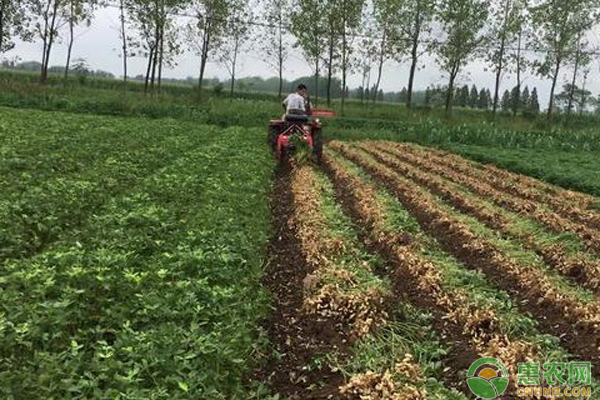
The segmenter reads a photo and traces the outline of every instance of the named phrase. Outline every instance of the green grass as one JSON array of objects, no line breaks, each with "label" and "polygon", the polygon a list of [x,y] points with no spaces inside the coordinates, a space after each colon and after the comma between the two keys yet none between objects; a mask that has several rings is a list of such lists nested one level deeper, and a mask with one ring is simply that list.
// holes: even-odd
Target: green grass
[{"label": "green grass", "polygon": [[[54,239],[40,252],[30,250],[17,257],[4,257],[0,264],[0,397],[9,399],[90,398],[170,399],[187,398],[225,399],[250,397],[243,380],[267,345],[257,323],[268,311],[268,297],[260,283],[267,241],[270,235],[268,200],[273,163],[259,130],[223,129],[164,120],[151,123],[130,118],[125,122],[112,118],[74,116],[55,113],[34,113],[38,133],[27,132],[39,156],[50,155],[40,163],[26,162],[4,171],[8,175],[35,174],[40,167],[52,168],[52,154],[66,153],[66,164],[73,163],[81,167],[68,174],[52,177],[53,171],[45,171],[27,187],[16,187],[6,198],[27,192],[22,204],[32,216],[48,212],[62,223],[48,223]],[[77,148],[81,133],[92,141],[97,137],[115,141],[119,132],[126,136],[122,145],[88,148],[90,163],[86,163],[82,153],[70,156],[66,149]],[[52,121],[61,121],[60,146],[42,137]],[[85,216],[76,226],[66,224],[71,208]],[[4,132],[3,151],[10,148],[10,132]],[[3,110],[1,121],[14,111]],[[79,133],[78,126],[87,126],[90,130]],[[81,192],[81,187],[100,188]],[[32,121],[27,129],[36,129]]]},{"label": "green grass", "polygon": [[[3,71],[0,74],[0,105],[15,107],[112,115],[146,116],[152,118],[168,117],[189,119],[222,126],[255,126],[265,127],[269,119],[280,114],[282,110],[275,94],[267,93],[237,92],[233,100],[206,90],[203,103],[198,101],[197,91],[194,87],[182,85],[164,85],[159,92],[144,95],[142,83],[134,82],[124,84],[118,80],[92,79],[82,82],[74,79],[64,83],[61,77],[52,75],[47,86],[39,86],[36,75]],[[585,123],[577,125],[573,123],[567,127],[557,123],[550,129],[536,121],[499,115],[494,120],[486,111],[457,108],[451,118],[447,118],[442,110],[423,108],[407,109],[402,104],[386,103],[363,103],[353,100],[347,101],[343,116],[339,99],[335,99],[331,107],[341,115],[328,123],[334,135],[343,135],[366,138],[371,136],[394,135],[400,140],[420,141],[426,144],[461,143],[498,146],[514,148],[529,147],[541,147],[551,149],[565,149],[596,150],[600,147],[595,127],[598,121],[592,117]],[[317,107],[325,107],[322,98]]]},{"label": "green grass", "polygon": [[[595,156],[600,149],[600,135],[595,128],[595,123],[570,124],[568,128],[558,123],[549,128],[534,121],[502,116],[493,121],[485,112],[458,108],[450,120],[438,109],[406,109],[403,105],[386,103],[366,104],[348,100],[345,115],[324,121],[324,138],[347,140],[370,139],[385,139],[411,142],[448,149],[477,160],[493,163],[510,170],[527,174],[569,188],[600,195],[600,158]],[[269,120],[280,115],[283,111],[274,95],[257,93],[237,93],[234,100],[215,95],[207,89],[203,102],[199,102],[194,88],[182,85],[165,85],[159,93],[145,95],[140,82],[130,82],[126,85],[117,80],[91,79],[81,83],[75,79],[64,84],[60,77],[53,76],[47,86],[39,86],[36,75],[3,71],[0,74],[0,105],[19,108],[66,111],[81,114],[115,115],[159,119],[168,118],[224,127],[232,126],[259,127],[265,131]],[[334,100],[332,109],[341,112],[339,100]]]},{"label": "green grass", "polygon": [[511,149],[496,147],[451,144],[441,147],[477,161],[492,164],[516,172],[535,177],[548,182],[570,189],[581,191],[600,196],[600,158],[596,151],[577,151],[543,150],[533,148]]}]

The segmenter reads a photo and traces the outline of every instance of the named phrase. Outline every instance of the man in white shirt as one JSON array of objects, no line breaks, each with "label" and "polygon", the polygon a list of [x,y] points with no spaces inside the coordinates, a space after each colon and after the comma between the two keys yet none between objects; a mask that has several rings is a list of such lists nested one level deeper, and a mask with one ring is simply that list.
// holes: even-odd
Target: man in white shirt
[{"label": "man in white shirt", "polygon": [[285,119],[289,121],[290,120],[307,120],[307,118],[310,113],[310,105],[308,99],[308,89],[304,84],[300,84],[297,88],[296,92],[294,92],[287,96],[283,103],[282,102],[285,112]]}]

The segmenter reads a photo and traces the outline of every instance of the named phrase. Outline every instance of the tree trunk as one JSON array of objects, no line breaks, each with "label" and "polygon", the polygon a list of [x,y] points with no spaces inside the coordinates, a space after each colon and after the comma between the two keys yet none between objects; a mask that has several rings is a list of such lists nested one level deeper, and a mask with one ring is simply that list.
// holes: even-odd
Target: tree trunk
[{"label": "tree trunk", "polygon": [[369,65],[369,72],[367,76],[367,80],[365,88],[365,98],[368,103],[371,99],[367,96],[366,91],[367,90],[369,90],[369,94],[370,94],[371,88],[370,81],[371,83],[371,72],[370,68],[371,68]]},{"label": "tree trunk", "polygon": [[499,59],[497,68],[496,72],[495,87],[494,99],[493,104],[493,113],[494,117],[496,116],[498,103],[499,99],[499,91],[501,75],[503,70],[503,66],[504,56],[506,45],[506,38],[508,26],[509,10],[510,0],[505,0],[504,17],[504,21],[500,47],[499,52]]},{"label": "tree trunk", "polygon": [[160,35],[160,43],[159,52],[160,50],[158,69],[158,86],[159,90],[160,90],[162,83],[162,76],[164,57],[164,24],[161,28]]},{"label": "tree trunk", "polygon": [[518,113],[518,112],[521,108],[521,83],[519,78],[517,85],[516,104],[516,106],[513,111],[513,117],[516,117]]},{"label": "tree trunk", "polygon": [[329,48],[328,70],[327,81],[327,106],[331,108],[331,87],[333,71],[333,55],[334,51],[333,44],[333,33],[330,33]]},{"label": "tree trunk", "polygon": [[343,116],[345,106],[346,94],[346,90],[347,68],[347,49],[346,36],[343,32],[342,43],[342,90],[341,109],[341,113]]},{"label": "tree trunk", "polygon": [[315,63],[315,104],[317,104],[319,99],[319,88],[320,70],[320,65],[319,60],[320,56],[318,56]]},{"label": "tree trunk", "polygon": [[414,83],[414,79],[416,71],[418,60],[418,38],[413,41],[413,47],[411,51],[411,65],[409,75],[408,89],[407,93],[406,106],[408,109],[412,108],[412,100]]},{"label": "tree trunk", "polygon": [[375,89],[372,94],[373,103],[377,102],[377,98],[379,90],[379,86],[381,82],[383,66],[385,62],[385,48],[387,39],[385,29],[382,36],[382,40],[379,55],[378,71],[377,80],[375,85]]},{"label": "tree trunk", "polygon": [[363,66],[362,77],[362,81],[361,86],[362,90],[360,94],[360,98],[361,104],[364,104],[365,91],[366,73],[367,68]]},{"label": "tree trunk", "polygon": [[377,101],[377,97],[381,80],[382,74],[383,64],[384,66],[385,60],[383,54],[380,54],[380,57],[378,65],[378,74],[377,79],[372,95],[372,99],[374,103]]},{"label": "tree trunk", "polygon": [[576,81],[579,68],[580,58],[580,49],[578,48],[576,55],[575,63],[574,68],[570,91],[569,92],[568,104],[567,111],[567,120],[569,120],[572,110],[575,88]]},{"label": "tree trunk", "polygon": [[[55,0],[54,2],[52,18],[51,17],[50,25],[47,30],[45,28],[45,33],[48,37],[47,41],[45,41],[45,51],[44,62],[42,66],[42,70],[41,81],[42,84],[46,83],[47,79],[48,72],[49,62],[51,51],[55,37],[56,21],[59,5],[60,5],[59,0]],[[48,17],[46,13],[45,20],[46,18],[46,27],[47,25],[47,19]]]},{"label": "tree trunk", "polygon": [[4,15],[5,13],[4,9],[5,5],[4,1],[0,1],[0,57],[2,54],[2,52],[5,34],[4,31]]},{"label": "tree trunk", "polygon": [[235,42],[233,58],[232,62],[231,75],[230,100],[231,99],[232,100],[234,96],[236,69],[237,60],[239,45],[239,39],[236,38]]},{"label": "tree trunk", "polygon": [[560,69],[561,59],[557,58],[552,84],[550,95],[549,105],[547,114],[547,118],[548,122],[551,122],[554,104],[554,95]]},{"label": "tree trunk", "polygon": [[279,39],[278,68],[279,78],[278,99],[281,103],[282,100],[283,84],[283,72],[284,56],[283,51],[284,53],[283,44],[283,22],[281,18],[281,13],[279,19],[279,34],[278,41]]},{"label": "tree trunk", "polygon": [[153,55],[151,75],[150,86],[152,92],[155,86],[156,74],[159,53],[160,51],[160,29],[158,25],[155,27],[154,42],[153,47],[154,50]]},{"label": "tree trunk", "polygon": [[[517,104],[519,107],[521,100],[521,89],[522,85],[521,72],[521,52],[522,34],[522,30],[520,30],[519,33],[518,39],[517,60],[517,69],[516,73],[517,83],[517,87],[519,91],[517,98]],[[516,112],[514,115],[516,116]],[[519,108],[518,106],[517,109]]]},{"label": "tree trunk", "polygon": [[127,40],[125,26],[124,0],[120,0],[120,12],[121,32],[122,40],[123,62],[123,79],[126,84],[127,80],[127,74],[128,76],[127,65],[128,57],[127,50],[128,46],[127,45]]},{"label": "tree trunk", "polygon": [[74,41],[74,19],[73,12],[74,14],[73,5],[73,0],[71,0],[70,3],[69,29],[69,41],[67,54],[67,58],[65,66],[64,79],[66,83],[68,78],[71,58],[73,45]]},{"label": "tree trunk", "polygon": [[154,54],[154,48],[151,48],[150,51],[148,58],[148,63],[145,77],[145,81],[144,92],[147,93],[149,85],[150,76]]},{"label": "tree trunk", "polygon": [[44,17],[44,28],[42,36],[42,59],[40,71],[40,81],[42,84],[45,83],[46,78],[45,76],[46,54],[48,42],[48,33],[49,15],[51,4],[51,2],[48,2],[45,11],[43,15]]},{"label": "tree trunk", "polygon": [[495,114],[496,116],[499,98],[500,81],[502,69],[502,62],[500,61],[499,65],[496,72],[495,85],[494,97],[493,104],[492,112],[495,117]]},{"label": "tree trunk", "polygon": [[280,102],[282,101],[283,83],[283,63],[280,63],[279,70],[279,81],[278,94],[278,98]]},{"label": "tree trunk", "polygon": [[409,75],[409,79],[407,93],[406,106],[408,109],[412,108],[412,101],[414,85],[414,80],[419,56],[418,51],[419,41],[421,30],[421,19],[419,15],[417,15],[417,19],[415,22],[415,29],[413,33],[412,40],[411,59],[411,63]]},{"label": "tree trunk", "polygon": [[454,94],[454,84],[456,77],[458,74],[458,67],[455,66],[454,65],[450,74],[449,86],[447,90],[446,96],[445,113],[447,117],[451,115],[453,98]]},{"label": "tree trunk", "polygon": [[584,78],[582,86],[581,94],[580,103],[579,115],[582,116],[585,108],[586,106],[587,100],[585,92],[586,89],[589,70],[584,70]]},{"label": "tree trunk", "polygon": [[200,70],[199,74],[198,87],[198,97],[200,101],[202,99],[203,83],[206,65],[207,63],[209,51],[210,37],[210,31],[211,27],[209,25],[205,27],[203,34],[203,38],[201,54]]},{"label": "tree trunk", "polygon": [[45,71],[45,66],[46,60],[45,62],[46,55],[47,39],[45,35],[44,34],[44,38],[42,41],[42,50],[43,48],[42,55],[42,60],[40,70],[40,81],[43,85],[44,84],[46,80]]}]

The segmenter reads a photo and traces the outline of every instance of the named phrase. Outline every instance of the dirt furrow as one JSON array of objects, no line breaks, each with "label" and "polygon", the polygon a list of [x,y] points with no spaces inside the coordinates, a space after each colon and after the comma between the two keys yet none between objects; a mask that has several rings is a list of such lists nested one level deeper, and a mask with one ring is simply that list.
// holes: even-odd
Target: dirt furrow
[{"label": "dirt furrow", "polygon": [[557,233],[570,232],[577,235],[584,243],[588,249],[600,255],[600,231],[589,227],[584,224],[574,222],[548,209],[543,205],[532,201],[514,197],[498,190],[486,183],[470,177],[445,168],[437,164],[428,162],[413,155],[396,150],[379,146],[381,150],[391,153],[403,161],[432,173],[438,174],[455,183],[466,187],[476,193],[492,201],[499,206],[527,217],[542,224],[552,231]]},{"label": "dirt furrow", "polygon": [[468,161],[459,162],[454,157],[442,156],[438,155],[434,152],[424,151],[412,145],[388,142],[380,142],[379,144],[388,150],[392,151],[396,154],[411,154],[422,159],[430,165],[436,165],[451,171],[457,172],[473,178],[490,183],[490,185],[499,190],[523,199],[533,201],[549,206],[557,213],[562,216],[584,224],[593,229],[600,229],[600,215],[596,212],[587,209],[588,202],[584,208],[576,206],[560,197],[554,195],[544,191],[534,190],[519,184],[513,180],[509,180],[495,171],[490,171],[483,168],[476,168],[475,165],[469,165]]},{"label": "dirt furrow", "polygon": [[[326,399],[336,395],[344,380],[342,374],[338,371],[327,370],[307,372],[305,368],[313,359],[334,349],[341,352],[346,351],[347,346],[334,331],[303,313],[304,296],[303,283],[305,278],[314,271],[314,266],[308,263],[297,238],[297,230],[290,222],[295,213],[294,198],[291,189],[291,175],[289,169],[278,173],[272,194],[271,203],[274,235],[269,245],[269,258],[268,267],[264,274],[263,283],[273,295],[273,313],[264,325],[273,349],[272,354],[277,354],[258,373],[255,379],[269,384],[273,392],[292,399]],[[311,387],[320,387],[315,392]],[[321,382],[326,382],[326,386],[321,386]]]},{"label": "dirt furrow", "polygon": [[[451,290],[444,287],[442,275],[436,266],[418,254],[418,245],[410,235],[400,232],[390,232],[385,230],[381,206],[376,199],[374,187],[363,183],[360,179],[352,175],[338,162],[329,156],[325,156],[323,167],[334,183],[337,194],[344,207],[361,228],[361,236],[370,250],[379,253],[396,267],[394,278],[396,293],[424,310],[431,311],[435,317],[434,328],[449,337],[454,346],[451,354],[447,361],[450,371],[465,371],[474,360],[483,356],[490,356],[502,359],[512,373],[517,373],[517,363],[537,360],[538,349],[534,344],[519,340],[512,340],[503,333],[494,310],[482,310],[469,301],[467,292],[459,289]],[[456,377],[447,375],[446,380],[450,382],[457,382]],[[464,385],[461,389],[468,390]]]},{"label": "dirt furrow", "polygon": [[381,151],[379,146],[368,144],[358,146],[381,163],[393,169],[417,184],[425,187],[430,191],[445,200],[464,213],[472,215],[489,227],[518,240],[527,248],[539,254],[547,264],[551,266],[565,276],[573,280],[582,286],[596,292],[600,292],[600,261],[591,259],[584,254],[568,255],[568,250],[565,245],[558,243],[548,244],[537,241],[534,232],[524,232],[513,227],[513,223],[502,213],[486,207],[482,200],[476,196],[469,196],[456,190],[455,184],[450,184],[440,176],[434,173],[430,173],[411,164],[401,161],[399,157],[393,158]]},{"label": "dirt furrow", "polygon": [[591,211],[597,214],[592,205],[598,200],[593,196],[587,194],[566,189],[539,180],[528,176],[519,174],[502,169],[492,165],[476,163],[460,156],[443,150],[433,148],[421,149],[413,145],[409,145],[413,151],[417,151],[422,154],[426,152],[438,158],[439,161],[468,174],[474,170],[483,174],[482,179],[488,180],[488,177],[496,178],[513,188],[514,192],[525,193],[530,196],[541,196],[552,199],[557,205],[573,206],[583,210]]},{"label": "dirt furrow", "polygon": [[584,304],[554,285],[542,271],[536,267],[524,264],[510,258],[488,241],[475,234],[470,227],[436,204],[431,194],[417,188],[408,180],[381,164],[370,161],[361,154],[338,142],[333,142],[329,145],[350,160],[361,166],[401,202],[418,221],[423,229],[437,239],[446,251],[453,255],[465,265],[475,270],[480,270],[498,287],[507,292],[520,301],[519,305],[522,311],[529,312],[536,317],[542,329],[560,338],[563,345],[571,352],[584,359],[590,359],[596,370],[600,365],[600,305],[596,302]]},{"label": "dirt furrow", "polygon": [[[422,389],[426,380],[419,367],[409,355],[394,362],[395,372],[358,372],[348,378],[328,362],[319,361],[315,369],[315,360],[326,360],[330,355],[343,364],[352,357],[352,344],[386,324],[386,301],[391,301],[389,294],[371,273],[369,265],[359,261],[353,243],[345,238],[331,234],[331,216],[325,216],[324,189],[311,166],[299,166],[288,176],[280,176],[273,191],[273,208],[275,236],[270,247],[271,258],[264,282],[274,295],[275,311],[265,326],[280,358],[271,360],[267,366],[258,373],[258,379],[269,383],[273,392],[291,399],[353,399],[368,394],[381,397],[409,391],[415,400],[426,400],[426,392]],[[399,374],[414,383],[398,384],[391,376]]]}]

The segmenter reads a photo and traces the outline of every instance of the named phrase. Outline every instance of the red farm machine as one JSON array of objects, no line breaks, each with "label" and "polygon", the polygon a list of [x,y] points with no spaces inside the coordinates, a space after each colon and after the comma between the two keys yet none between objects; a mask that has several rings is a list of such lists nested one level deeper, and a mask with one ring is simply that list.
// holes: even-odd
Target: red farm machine
[{"label": "red farm machine", "polygon": [[321,110],[313,109],[308,116],[292,115],[288,115],[281,119],[271,120],[268,129],[268,142],[280,163],[283,163],[290,154],[295,150],[297,143],[305,143],[309,149],[315,161],[320,164],[323,149],[322,126],[321,122],[319,118],[335,116],[335,112],[327,110]]}]

